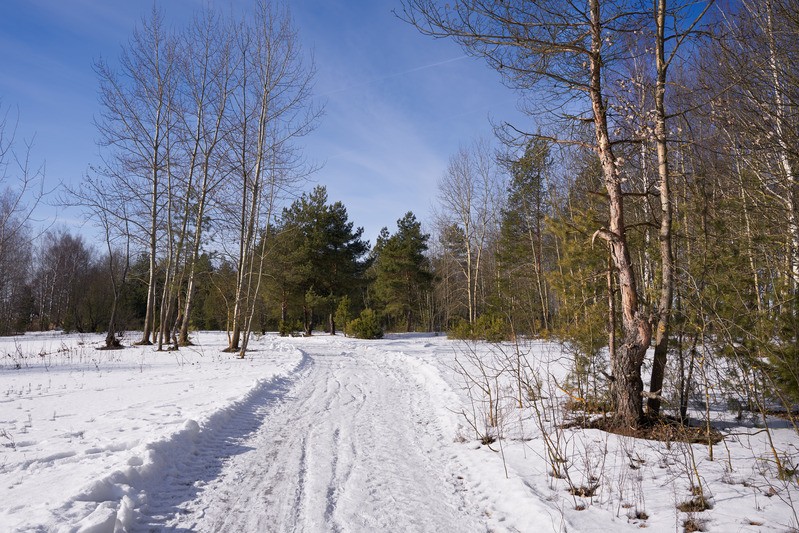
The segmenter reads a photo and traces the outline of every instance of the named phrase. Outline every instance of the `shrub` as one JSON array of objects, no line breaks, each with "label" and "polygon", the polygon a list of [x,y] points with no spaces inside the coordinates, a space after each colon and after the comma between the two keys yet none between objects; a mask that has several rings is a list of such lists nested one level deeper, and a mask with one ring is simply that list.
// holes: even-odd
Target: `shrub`
[{"label": "shrub", "polygon": [[480,339],[495,343],[510,339],[510,333],[509,328],[504,318],[497,315],[486,314],[479,317],[475,322],[473,328],[475,335]]},{"label": "shrub", "polygon": [[364,339],[379,339],[383,337],[383,330],[381,324],[380,318],[377,313],[370,309],[366,309],[361,312],[359,317],[351,321],[348,326],[348,332],[357,338]]},{"label": "shrub", "polygon": [[[789,401],[799,402],[799,374],[796,372],[799,367],[799,346],[785,344],[777,346],[768,354],[769,369],[773,381],[782,396]],[[784,406],[790,410],[790,405]]]},{"label": "shrub", "polygon": [[344,296],[339,301],[334,317],[335,322],[339,328],[343,331],[346,336],[349,332],[349,324],[352,317],[350,309],[351,307],[351,302],[349,296]]},{"label": "shrub", "polygon": [[473,338],[473,333],[471,325],[464,319],[460,318],[448,331],[447,334],[450,339],[463,340],[468,340]]},{"label": "shrub", "polygon": [[483,340],[494,343],[505,341],[510,339],[511,335],[507,322],[501,316],[489,314],[485,314],[477,318],[474,323],[470,324],[462,319],[455,323],[452,328],[448,331],[448,337],[452,339],[465,340]]},{"label": "shrub", "polygon": [[278,331],[280,336],[284,337],[289,336],[295,336],[299,332],[303,330],[302,324],[298,321],[285,321],[281,320],[279,324]]}]

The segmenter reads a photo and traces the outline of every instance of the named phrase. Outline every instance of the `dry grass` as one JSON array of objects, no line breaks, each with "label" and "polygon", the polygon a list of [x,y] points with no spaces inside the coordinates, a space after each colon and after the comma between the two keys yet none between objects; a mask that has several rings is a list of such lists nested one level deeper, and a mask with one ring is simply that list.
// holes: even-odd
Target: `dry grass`
[{"label": "dry grass", "polygon": [[682,512],[691,513],[698,512],[702,512],[706,510],[712,509],[712,504],[705,498],[701,496],[698,496],[691,499],[681,503],[677,505],[677,509]]},{"label": "dry grass", "polygon": [[576,421],[569,423],[564,427],[580,427],[586,429],[597,429],[610,433],[642,439],[666,442],[682,442],[692,444],[717,444],[723,440],[722,434],[712,429],[708,432],[707,427],[697,427],[684,424],[672,417],[662,417],[654,420],[650,419],[646,420],[639,427],[630,427],[620,423],[611,416],[589,419],[584,422]]}]

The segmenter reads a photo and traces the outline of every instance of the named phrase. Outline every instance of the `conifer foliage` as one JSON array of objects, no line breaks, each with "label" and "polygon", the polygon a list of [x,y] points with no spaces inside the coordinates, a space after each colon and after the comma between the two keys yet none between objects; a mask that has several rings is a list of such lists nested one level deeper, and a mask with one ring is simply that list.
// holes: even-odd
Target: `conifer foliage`
[{"label": "conifer foliage", "polygon": [[397,221],[397,231],[390,235],[386,227],[382,229],[374,249],[374,295],[387,318],[397,325],[403,323],[407,332],[413,331],[419,325],[419,320],[424,313],[424,299],[432,284],[433,277],[429,260],[427,256],[429,234],[424,233],[420,223],[412,212],[407,212],[405,216]]},{"label": "conifer foliage", "polygon": [[549,300],[548,282],[545,277],[545,263],[544,252],[546,236],[546,220],[550,205],[547,178],[552,163],[548,142],[536,138],[527,144],[524,154],[510,164],[510,178],[505,205],[501,212],[500,235],[497,256],[504,294],[515,295],[513,299],[508,298],[506,312],[519,316],[519,322],[530,317],[532,321],[528,325],[531,332],[548,331],[551,311]]},{"label": "conifer foliage", "polygon": [[[312,192],[303,195],[282,212],[277,231],[275,256],[282,256],[271,269],[274,279],[278,280],[278,289],[282,297],[281,308],[300,316],[305,334],[310,335],[321,317],[327,319],[327,328],[330,333],[336,333],[335,315],[340,300],[345,297],[356,299],[359,293],[363,293],[363,277],[367,265],[365,257],[369,249],[369,242],[362,240],[363,228],[355,228],[353,222],[349,221],[347,210],[341,202],[328,203],[327,189],[323,186],[316,186]],[[287,318],[285,311],[281,317],[284,322]]]}]

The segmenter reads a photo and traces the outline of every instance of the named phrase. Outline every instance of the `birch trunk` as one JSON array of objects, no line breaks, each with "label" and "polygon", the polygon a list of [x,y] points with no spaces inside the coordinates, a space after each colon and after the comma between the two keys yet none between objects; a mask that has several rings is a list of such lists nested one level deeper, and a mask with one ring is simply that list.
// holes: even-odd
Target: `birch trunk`
[{"label": "birch trunk", "polygon": [[651,327],[638,311],[638,293],[627,241],[624,214],[624,202],[617,160],[613,152],[608,130],[607,111],[602,88],[602,33],[599,0],[589,0],[591,39],[589,96],[591,101],[597,154],[603,171],[603,180],[608,194],[609,210],[609,228],[598,233],[609,242],[614,265],[616,269],[621,300],[623,340],[611,361],[617,422],[629,427],[637,427],[643,419],[641,366],[651,339]]},{"label": "birch trunk", "polygon": [[656,11],[656,38],[655,49],[657,74],[655,90],[655,140],[657,156],[661,216],[660,221],[659,242],[661,261],[661,286],[658,307],[658,320],[655,335],[655,346],[650,385],[650,394],[647,403],[647,409],[650,415],[659,416],[661,402],[660,395],[662,390],[668,353],[670,322],[674,284],[674,264],[672,250],[672,205],[669,170],[666,119],[665,96],[668,64],[664,52],[665,33],[666,0],[657,0]]},{"label": "birch trunk", "polygon": [[[787,199],[789,230],[788,257],[790,277],[791,297],[788,299],[794,298],[799,288],[799,179],[790,156],[790,148],[786,139],[786,132],[790,127],[786,120],[786,106],[783,91],[782,68],[778,54],[774,26],[772,1],[768,0],[765,7],[766,11],[766,28],[769,51],[769,68],[773,86],[775,129],[776,138],[778,143],[778,156],[781,168],[786,178]],[[799,312],[799,306],[794,305],[794,313]]]}]

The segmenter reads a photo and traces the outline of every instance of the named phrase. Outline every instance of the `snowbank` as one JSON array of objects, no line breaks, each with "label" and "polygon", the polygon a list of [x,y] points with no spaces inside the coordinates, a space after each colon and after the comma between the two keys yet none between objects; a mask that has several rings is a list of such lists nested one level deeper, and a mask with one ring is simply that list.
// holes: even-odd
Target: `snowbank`
[{"label": "snowbank", "polygon": [[271,337],[252,340],[252,352],[243,360],[221,352],[227,339],[220,333],[199,333],[194,338],[196,346],[173,352],[157,352],[151,347],[132,347],[116,351],[95,350],[103,338],[92,335],[31,335],[0,340],[0,353],[5,354],[0,375],[0,529],[14,531],[35,527],[56,531],[108,531],[128,527],[166,478],[181,475],[194,460],[198,442],[217,442],[220,456],[235,450],[223,450],[226,439],[256,430],[266,404],[278,400],[288,383],[309,361],[302,352]]}]

